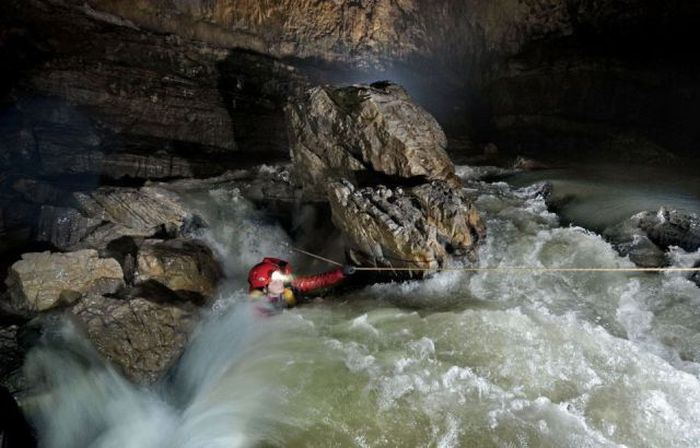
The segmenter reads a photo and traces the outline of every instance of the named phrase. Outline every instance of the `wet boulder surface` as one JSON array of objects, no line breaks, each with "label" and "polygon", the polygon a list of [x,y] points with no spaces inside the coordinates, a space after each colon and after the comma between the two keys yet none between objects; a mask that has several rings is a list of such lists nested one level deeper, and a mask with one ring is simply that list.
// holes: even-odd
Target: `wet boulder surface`
[{"label": "wet boulder surface", "polygon": [[624,222],[606,229],[604,236],[611,241],[618,251],[623,255],[629,255],[631,260],[641,267],[656,267],[668,265],[669,261],[666,253],[670,247],[677,247],[687,252],[697,251],[700,247],[700,219],[697,215],[679,210],[670,210],[661,207],[657,212],[648,211],[640,212]]},{"label": "wet boulder surface", "polygon": [[167,241],[151,240],[145,241],[139,249],[136,261],[136,283],[155,281],[175,292],[194,293],[209,297],[213,296],[219,281],[223,275],[220,267],[216,261],[211,250],[201,242],[188,240],[177,239]]},{"label": "wet boulder surface", "polygon": [[71,308],[70,313],[81,323],[89,338],[100,354],[123,371],[129,379],[139,383],[151,383],[159,379],[181,354],[193,328],[198,309],[194,304],[186,302],[160,301],[142,297],[136,297],[125,299],[93,295],[85,298]]},{"label": "wet boulder surface", "polygon": [[53,253],[49,252],[24,254],[22,258],[11,267],[6,283],[14,306],[19,310],[42,311],[77,301],[83,296],[92,293],[114,293],[124,284],[122,268],[115,259],[100,259],[96,250],[83,250],[69,253]]},{"label": "wet boulder surface", "polygon": [[[2,344],[6,348],[7,368],[0,374],[2,381],[14,390],[25,381],[20,369],[25,352],[35,345],[31,336],[24,345],[18,344],[19,334],[43,333],[47,321],[61,316],[77,321],[88,339],[102,356],[123,371],[133,381],[144,383],[156,382],[179,356],[186,343],[200,309],[213,298],[223,274],[214,253],[203,243],[195,239],[207,225],[203,219],[190,211],[179,195],[161,186],[126,187],[106,186],[90,190],[69,191],[39,180],[22,180],[17,187],[27,193],[28,199],[46,202],[38,205],[37,221],[31,224],[33,237],[53,247],[50,251],[26,253],[8,269],[7,293],[2,295],[2,312],[15,317],[7,324],[0,325]],[[39,197],[30,193],[43,192]]]},{"label": "wet boulder surface", "polygon": [[485,228],[471,201],[463,194],[461,182],[456,174],[454,165],[446,152],[447,140],[442,129],[434,117],[416,103],[401,86],[390,82],[342,87],[319,86],[292,100],[287,109],[287,115],[294,175],[292,179],[301,187],[305,200],[329,201],[333,222],[347,242],[346,252],[352,262],[364,266],[415,268],[410,274],[420,276],[456,261],[474,262],[476,258],[476,245],[485,235]]},{"label": "wet boulder surface", "polygon": [[443,130],[434,118],[414,101],[401,86],[388,82],[342,87],[319,86],[309,90],[299,101],[292,101],[287,108],[288,125],[292,159],[295,165],[295,178],[309,197],[324,197],[328,178],[345,178],[370,177],[374,174],[404,179],[455,180],[454,166],[446,152],[447,140]]},{"label": "wet boulder surface", "polygon": [[410,189],[379,187],[355,188],[349,181],[332,183],[328,192],[335,225],[340,229],[345,238],[350,259],[356,264],[383,267],[418,268],[415,274],[421,276],[431,270],[448,266],[452,258],[475,262],[477,242],[485,236],[485,227],[475,209],[462,194],[445,183],[437,181]]}]

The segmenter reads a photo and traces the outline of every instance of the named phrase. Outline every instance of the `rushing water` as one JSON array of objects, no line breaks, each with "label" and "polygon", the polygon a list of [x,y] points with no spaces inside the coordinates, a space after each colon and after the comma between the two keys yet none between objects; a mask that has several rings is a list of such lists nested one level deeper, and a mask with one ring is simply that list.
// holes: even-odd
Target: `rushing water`
[{"label": "rushing water", "polygon": [[[587,273],[443,273],[425,281],[378,284],[350,294],[299,307],[274,318],[255,320],[246,306],[243,281],[248,267],[264,255],[288,256],[282,243],[289,241],[283,230],[254,210],[233,191],[220,189],[191,197],[192,205],[205,213],[212,226],[206,238],[216,247],[231,278],[170,380],[149,390],[133,386],[101,362],[90,346],[67,326],[59,326],[43,347],[32,352],[26,370],[47,384],[46,396],[36,398],[35,415],[47,447],[61,447],[378,446],[495,447],[700,447],[700,289],[681,274]],[[598,235],[578,227],[561,227],[558,219],[529,188],[515,190],[503,183],[474,183],[469,188],[487,222],[489,235],[479,254],[481,266],[633,266]],[[699,255],[675,251],[678,262],[689,263]]]}]

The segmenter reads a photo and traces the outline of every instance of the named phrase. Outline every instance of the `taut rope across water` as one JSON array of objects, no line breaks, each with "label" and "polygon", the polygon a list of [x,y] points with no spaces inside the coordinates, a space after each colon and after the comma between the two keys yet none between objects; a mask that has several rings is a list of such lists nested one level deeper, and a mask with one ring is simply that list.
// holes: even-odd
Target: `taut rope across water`
[{"label": "taut rope across water", "polygon": [[[405,267],[355,267],[355,271],[423,271],[446,272],[700,272],[700,267],[653,267],[649,268],[639,267],[533,267],[508,266],[504,267],[477,267],[443,268]],[[341,263],[301,249],[290,246],[290,249],[303,254],[337,266],[343,266]]]}]

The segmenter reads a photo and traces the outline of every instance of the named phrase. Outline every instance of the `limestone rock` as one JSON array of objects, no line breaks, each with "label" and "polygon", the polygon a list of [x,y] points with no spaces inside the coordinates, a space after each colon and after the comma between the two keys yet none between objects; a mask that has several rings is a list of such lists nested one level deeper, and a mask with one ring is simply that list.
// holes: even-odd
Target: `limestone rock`
[{"label": "limestone rock", "polygon": [[387,82],[364,86],[355,86],[340,88],[324,86],[310,89],[300,101],[291,103],[287,108],[291,153],[296,173],[306,195],[313,197],[324,196],[328,178],[354,179],[359,172],[373,172],[402,178],[449,179],[455,182],[454,167],[445,150],[447,143],[445,135],[438,123],[429,113],[415,103],[400,86]]},{"label": "limestone rock", "polygon": [[46,205],[41,207],[40,211],[36,239],[39,241],[44,241],[52,243],[55,247],[66,250],[77,244],[102,223],[101,219],[88,217],[81,214],[77,209],[66,207],[58,207]]},{"label": "limestone rock", "polygon": [[184,240],[171,240],[167,241],[146,241],[139,249],[137,257],[136,282],[155,281],[174,291],[191,292],[197,293],[203,296],[211,296],[216,292],[217,284],[223,275],[221,269],[209,248],[200,242]]},{"label": "limestone rock", "polygon": [[468,204],[464,196],[443,182],[434,182],[430,184],[425,184],[411,189],[409,194],[418,199],[420,209],[423,213],[428,224],[436,228],[438,237],[442,241],[448,241],[452,251],[458,253],[462,250],[470,250],[474,244],[474,237],[481,238],[485,236],[486,228],[473,204]]},{"label": "limestone rock", "polygon": [[243,197],[253,202],[268,203],[272,201],[283,203],[296,203],[300,198],[300,191],[292,182],[292,166],[289,162],[280,164],[264,164],[248,169],[240,169],[226,172],[219,176],[203,179],[185,179],[173,181],[166,183],[155,183],[151,185],[167,185],[167,189],[178,193],[185,192],[194,192],[209,191],[219,188],[237,189]]},{"label": "limestone rock", "polygon": [[54,253],[48,252],[24,254],[21,260],[12,265],[6,281],[13,305],[21,310],[42,311],[64,304],[70,303],[89,293],[113,293],[124,284],[122,269],[115,259],[100,259],[96,250],[82,250],[68,253]]},{"label": "limestone rock", "polygon": [[407,190],[383,187],[356,189],[349,181],[333,182],[329,188],[329,196],[334,222],[344,235],[349,247],[349,255],[356,264],[392,267],[413,267],[434,269],[448,264],[452,259],[473,261],[476,255],[475,250],[476,244],[485,234],[485,228],[474,208],[461,193],[451,188],[444,182],[437,181]]},{"label": "limestone rock", "polygon": [[141,188],[103,187],[91,192],[76,192],[64,202],[66,206],[45,205],[40,207],[35,233],[36,240],[49,242],[59,249],[69,251],[83,249],[105,249],[111,241],[125,236],[138,237],[149,237],[158,234],[163,234],[173,237],[193,234],[207,225],[202,219],[187,212],[178,195],[159,187],[150,186]]},{"label": "limestone rock", "polygon": [[101,354],[123,370],[130,379],[142,383],[155,382],[179,356],[185,345],[194,323],[196,308],[189,303],[159,303],[139,297],[128,300],[109,298],[98,295],[92,295],[85,298],[75,305],[71,311],[85,326],[91,340]]},{"label": "limestone rock", "polygon": [[188,217],[188,213],[176,195],[164,189],[156,187],[128,188],[110,187],[104,187],[90,193],[75,193],[74,196],[80,210],[85,215],[116,224],[132,230],[136,234],[147,236],[153,235],[160,230],[175,232],[181,227]]}]

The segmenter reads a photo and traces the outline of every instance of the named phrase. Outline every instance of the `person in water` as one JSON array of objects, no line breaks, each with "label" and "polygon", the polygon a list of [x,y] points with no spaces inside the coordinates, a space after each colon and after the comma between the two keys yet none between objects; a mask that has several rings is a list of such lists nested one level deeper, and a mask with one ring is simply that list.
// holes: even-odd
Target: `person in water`
[{"label": "person in water", "polygon": [[248,280],[250,297],[256,304],[258,311],[265,315],[277,314],[286,308],[294,307],[301,302],[306,294],[337,285],[354,273],[354,267],[347,265],[337,269],[316,275],[299,277],[293,276],[291,266],[287,261],[276,258],[266,257],[249,271]]}]

